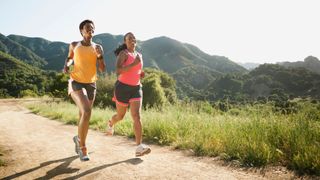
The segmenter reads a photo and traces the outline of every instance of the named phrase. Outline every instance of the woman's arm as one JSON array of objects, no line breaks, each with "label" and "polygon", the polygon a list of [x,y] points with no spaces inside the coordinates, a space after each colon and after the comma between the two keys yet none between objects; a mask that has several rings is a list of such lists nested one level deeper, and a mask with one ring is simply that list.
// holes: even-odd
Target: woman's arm
[{"label": "woman's arm", "polygon": [[98,68],[100,72],[104,72],[106,68],[106,66],[103,56],[104,52],[103,54],[103,49],[101,45],[97,44],[95,48],[97,55],[98,64]]},{"label": "woman's arm", "polygon": [[64,73],[68,73],[69,69],[69,67],[68,62],[73,59],[74,53],[73,51],[75,46],[76,46],[77,42],[73,42],[69,45],[69,49],[67,58],[66,58],[63,70]]},{"label": "woman's arm", "polygon": [[140,63],[141,60],[139,55],[137,55],[133,63],[130,64],[126,66],[122,66],[122,65],[128,57],[128,55],[125,51],[121,51],[117,57],[116,70],[117,74],[121,74],[121,73],[129,71],[131,68]]}]

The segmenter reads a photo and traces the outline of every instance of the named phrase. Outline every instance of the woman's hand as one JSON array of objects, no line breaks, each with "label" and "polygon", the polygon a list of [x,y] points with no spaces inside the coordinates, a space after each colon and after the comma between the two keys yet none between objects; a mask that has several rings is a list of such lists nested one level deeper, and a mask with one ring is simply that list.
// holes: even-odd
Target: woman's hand
[{"label": "woman's hand", "polygon": [[139,54],[137,54],[133,63],[132,62],[132,66],[134,66],[140,63],[141,62],[141,58]]},{"label": "woman's hand", "polygon": [[96,54],[98,59],[101,59],[99,58],[103,57],[103,51],[101,46],[100,45],[96,45],[95,48]]},{"label": "woman's hand", "polygon": [[145,72],[143,71],[141,71],[140,78],[144,78],[145,76]]},{"label": "woman's hand", "polygon": [[64,72],[62,73],[68,74],[69,72],[69,67],[66,65],[65,65],[62,71]]}]

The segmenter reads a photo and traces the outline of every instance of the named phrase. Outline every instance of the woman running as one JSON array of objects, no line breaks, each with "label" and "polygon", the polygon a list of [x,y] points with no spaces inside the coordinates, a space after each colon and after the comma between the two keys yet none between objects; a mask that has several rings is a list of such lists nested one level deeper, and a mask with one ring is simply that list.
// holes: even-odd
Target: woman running
[{"label": "woman running", "polygon": [[142,70],[143,66],[142,55],[135,50],[136,46],[136,39],[132,32],[128,32],[124,37],[124,43],[115,50],[114,52],[117,57],[116,67],[116,71],[119,76],[117,81],[115,84],[114,96],[112,100],[116,102],[116,114],[112,116],[111,120],[107,122],[108,129],[107,130],[107,135],[113,135],[114,131],[114,125],[119,121],[123,119],[126,113],[128,105],[130,106],[130,110],[134,125],[135,140],[137,145],[136,156],[142,156],[151,152],[151,148],[142,143],[142,128],[141,117],[142,95],[142,88],[141,84],[140,79],[144,74]]},{"label": "woman running", "polygon": [[89,159],[88,153],[86,145],[86,139],[88,131],[92,108],[96,93],[97,67],[97,63],[100,72],[105,72],[105,63],[103,57],[103,50],[101,45],[92,42],[92,39],[94,32],[95,27],[93,22],[90,20],[85,20],[79,24],[79,29],[81,34],[84,39],[78,42],[72,42],[69,47],[69,51],[67,59],[64,66],[64,72],[68,73],[69,69],[70,61],[73,61],[73,69],[70,73],[70,76],[68,88],[68,93],[72,98],[75,103],[79,109],[78,136],[74,136],[73,140],[75,144],[75,150],[77,154],[79,154],[81,161],[88,161]]}]

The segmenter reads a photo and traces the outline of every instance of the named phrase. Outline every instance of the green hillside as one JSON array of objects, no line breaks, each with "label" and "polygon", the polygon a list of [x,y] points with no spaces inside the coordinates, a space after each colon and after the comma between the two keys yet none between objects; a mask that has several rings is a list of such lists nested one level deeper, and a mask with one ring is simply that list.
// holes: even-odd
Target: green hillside
[{"label": "green hillside", "polygon": [[[20,44],[34,52],[37,55],[45,60],[47,64],[42,68],[45,69],[60,71],[61,70],[63,66],[68,53],[68,44],[61,42],[52,42],[42,38],[31,38],[23,36],[15,35],[9,35],[8,38]],[[20,58],[19,55],[18,58]]]},{"label": "green hillside", "polygon": [[308,57],[303,60],[305,61],[291,62],[284,62],[279,64],[286,67],[299,68],[305,68],[315,73],[320,74],[320,62],[318,58],[317,57],[309,56]]},{"label": "green hillside", "polygon": [[15,41],[8,38],[0,33],[0,51],[7,53],[13,56],[18,58],[24,62],[33,66],[40,67],[42,67],[48,63],[44,60],[44,59],[40,57],[31,50]]},{"label": "green hillside", "polygon": [[3,97],[11,96],[14,97],[20,97],[26,95],[42,95],[48,93],[59,95],[59,93],[64,93],[67,80],[66,76],[60,73],[44,71],[36,67],[31,66],[12,56],[1,51],[0,52],[0,95]]},{"label": "green hillside", "polygon": [[189,44],[184,44],[178,41],[171,39],[167,37],[160,37],[141,42],[141,47],[143,54],[144,59],[147,59],[146,66],[159,68],[168,73],[173,73],[183,68],[196,65],[198,66],[196,67],[205,66],[211,69],[222,73],[237,72],[247,72],[244,68],[231,61],[227,58],[222,56],[211,56],[203,52],[196,47]]},{"label": "green hillside", "polygon": [[[198,48],[190,44],[180,42],[164,36],[143,41],[138,41],[138,45],[137,49],[143,54],[144,66],[158,69],[171,75],[175,80],[177,87],[177,96],[182,99],[205,100],[214,101],[227,98],[237,100],[252,99],[256,99],[260,97],[268,97],[274,94],[296,97],[301,96],[309,96],[313,98],[319,98],[319,77],[320,61],[315,57],[307,57],[304,62],[288,63],[282,63],[281,65],[267,64],[261,65],[250,72],[241,66],[233,62],[226,57],[222,56],[214,56],[206,54]],[[9,59],[16,58],[15,62],[20,60],[36,67],[47,70],[54,70],[60,72],[67,56],[68,44],[61,42],[52,42],[42,38],[33,38],[16,35],[10,35],[7,37],[0,34],[0,49],[6,54],[2,55],[8,59],[9,54],[11,55]],[[103,46],[108,73],[114,72],[116,59],[113,52],[123,41],[123,35],[113,35],[106,33],[94,36],[93,40]],[[46,92],[37,82],[32,83],[28,82],[29,90],[36,86],[37,92]],[[10,73],[13,74],[19,72],[17,67],[12,69]],[[2,69],[7,68],[6,72],[7,76],[10,70],[7,66],[3,65]],[[13,94],[16,96],[21,89],[16,89]],[[1,87],[9,87],[9,89],[14,89],[8,84]],[[21,65],[23,70],[25,67],[32,68],[25,65]],[[54,76],[57,79],[57,72]]]},{"label": "green hillside", "polygon": [[205,92],[205,89],[207,89],[209,84],[214,81],[219,77],[220,77],[224,74],[223,73],[213,70],[205,66],[191,66],[180,69],[176,72],[172,74],[173,77],[176,81],[177,87],[177,93],[180,98],[182,98],[187,97],[191,99],[202,100],[207,96],[208,92]]},{"label": "green hillside", "polygon": [[[144,41],[138,42],[138,50],[142,51],[145,67],[154,67],[169,73],[173,73],[185,67],[194,66],[198,67],[205,66],[211,69],[222,73],[237,72],[247,72],[244,68],[231,61],[227,58],[222,56],[211,56],[203,52],[195,46],[188,44],[184,44],[178,41],[165,37],[160,37]],[[59,70],[63,67],[64,59],[66,58],[68,49],[68,44],[61,42],[51,42],[42,38],[32,38],[16,35],[10,35],[7,37],[3,36],[0,42],[1,42],[0,47],[2,47],[2,51],[6,52],[22,60],[24,54],[17,49],[16,53],[12,53],[12,46],[8,47],[8,44],[14,44],[32,55],[41,59],[46,63],[44,69]],[[104,54],[107,65],[107,71],[114,71],[115,63],[115,57],[113,53],[117,46],[123,42],[123,36],[121,35],[116,36],[105,33],[97,35],[93,38],[94,41],[102,45],[104,49]],[[30,62],[38,59],[30,58]]]},{"label": "green hillside", "polygon": [[304,68],[287,68],[279,65],[271,64],[263,64],[249,73],[249,77],[246,81],[244,85],[245,87],[244,91],[254,97],[261,96],[267,96],[271,94],[274,90],[280,90],[289,95],[295,96],[305,96],[320,97],[320,75],[310,71]]}]

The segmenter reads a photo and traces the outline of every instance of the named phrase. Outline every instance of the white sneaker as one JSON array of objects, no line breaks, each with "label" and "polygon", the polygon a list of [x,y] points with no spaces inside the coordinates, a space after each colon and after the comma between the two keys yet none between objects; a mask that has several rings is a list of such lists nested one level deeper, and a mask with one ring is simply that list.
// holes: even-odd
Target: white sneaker
[{"label": "white sneaker", "polygon": [[87,148],[84,146],[85,147],[80,147],[79,150],[79,157],[81,161],[89,161],[90,160],[89,156],[87,152]]},{"label": "white sneaker", "polygon": [[107,124],[107,126],[106,135],[111,136],[114,134],[114,129],[112,125],[111,127],[111,120],[109,120]]},{"label": "white sneaker", "polygon": [[151,148],[144,144],[140,144],[140,146],[139,144],[136,150],[136,156],[142,156],[150,153],[151,152]]}]

